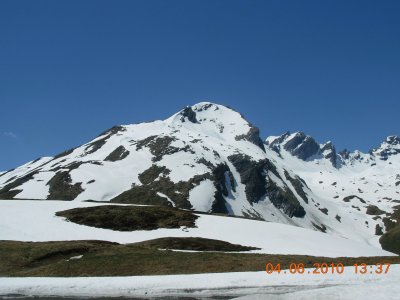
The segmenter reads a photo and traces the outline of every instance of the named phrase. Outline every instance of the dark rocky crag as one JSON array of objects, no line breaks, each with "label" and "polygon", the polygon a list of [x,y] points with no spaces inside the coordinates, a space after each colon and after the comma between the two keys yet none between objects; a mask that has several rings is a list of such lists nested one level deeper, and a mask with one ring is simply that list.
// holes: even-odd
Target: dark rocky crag
[{"label": "dark rocky crag", "polygon": [[298,132],[292,139],[285,143],[284,148],[286,150],[292,154],[293,155],[299,158],[299,159],[306,160],[310,158],[315,155],[320,154],[321,150],[319,145],[312,137],[308,136],[307,136],[302,132]]}]

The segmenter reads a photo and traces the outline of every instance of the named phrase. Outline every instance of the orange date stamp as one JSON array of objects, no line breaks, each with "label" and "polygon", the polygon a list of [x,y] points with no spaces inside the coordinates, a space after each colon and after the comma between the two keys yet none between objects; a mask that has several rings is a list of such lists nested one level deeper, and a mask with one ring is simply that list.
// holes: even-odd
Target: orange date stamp
[{"label": "orange date stamp", "polygon": [[313,274],[317,275],[338,274],[343,274],[346,272],[350,272],[361,275],[368,274],[375,274],[379,275],[384,274],[388,274],[390,267],[390,263],[377,263],[373,265],[369,265],[364,263],[356,263],[345,267],[343,263],[324,263],[316,262],[312,264],[312,267],[305,267],[305,263],[291,263],[288,269],[281,268],[281,264],[279,263],[274,264],[267,261],[266,266],[266,274],[272,274],[276,273],[281,274]]}]

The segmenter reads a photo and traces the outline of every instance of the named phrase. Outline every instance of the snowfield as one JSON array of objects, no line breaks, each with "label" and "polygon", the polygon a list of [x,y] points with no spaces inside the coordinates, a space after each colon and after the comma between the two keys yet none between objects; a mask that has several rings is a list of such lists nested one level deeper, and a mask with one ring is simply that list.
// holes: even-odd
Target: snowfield
[{"label": "snowfield", "polygon": [[354,267],[346,267],[343,274],[335,274],[317,275],[307,274],[309,269],[303,274],[285,274],[257,272],[217,273],[186,275],[148,276],[110,277],[52,278],[0,278],[0,296],[9,295],[74,297],[138,297],[143,298],[186,297],[201,298],[221,296],[242,299],[341,299],[361,300],[368,299],[397,299],[400,292],[400,265],[392,265],[388,274],[377,275],[373,274],[360,275],[354,274]]},{"label": "snowfield", "polygon": [[363,243],[311,230],[284,224],[238,218],[207,215],[199,214],[196,223],[197,228],[163,229],[147,231],[121,232],[105,229],[91,227],[68,222],[64,218],[55,216],[55,212],[78,207],[86,207],[104,205],[103,203],[53,201],[23,200],[2,200],[0,204],[0,240],[37,241],[90,240],[102,240],[123,243],[132,243],[164,237],[200,237],[221,240],[236,244],[261,248],[261,250],[251,251],[255,253],[284,254],[297,254],[332,257],[349,256],[389,256],[394,254]]}]

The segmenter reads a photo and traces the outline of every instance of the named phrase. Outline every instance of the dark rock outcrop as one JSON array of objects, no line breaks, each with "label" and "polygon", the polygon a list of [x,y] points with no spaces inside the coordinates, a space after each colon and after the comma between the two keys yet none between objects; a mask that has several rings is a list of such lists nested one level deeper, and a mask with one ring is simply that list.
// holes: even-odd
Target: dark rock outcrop
[{"label": "dark rock outcrop", "polygon": [[345,149],[341,151],[340,150],[339,154],[342,158],[346,160],[350,158],[350,152],[346,149]]},{"label": "dark rock outcrop", "polygon": [[176,183],[172,182],[168,176],[170,171],[164,167],[161,167],[154,165],[139,175],[139,179],[143,185],[132,185],[131,189],[125,191],[112,199],[111,202],[120,203],[147,204],[172,206],[172,203],[158,193],[161,193],[167,196],[179,208],[192,209],[192,206],[188,199],[190,190],[199,185],[201,181],[208,179],[212,180],[213,178],[212,173],[207,173],[200,175],[196,175],[186,181],[180,181]]},{"label": "dark rock outcrop", "polygon": [[264,168],[267,160],[263,160],[256,162],[252,160],[249,156],[242,154],[236,154],[228,157],[228,160],[234,165],[235,169],[239,172],[241,179],[241,183],[245,185],[245,189],[247,200],[251,203],[257,203],[262,197],[266,195],[265,179],[265,175]]},{"label": "dark rock outcrop", "polygon": [[265,149],[264,144],[261,138],[260,137],[260,133],[258,128],[254,126],[251,125],[250,129],[249,129],[248,133],[241,135],[235,137],[236,140],[245,140],[250,142],[256,145],[260,148],[265,152]]},{"label": "dark rock outcrop", "polygon": [[116,134],[120,132],[126,131],[126,128],[122,126],[118,125],[116,126],[114,126],[105,131],[101,133],[98,137],[105,135],[109,136],[108,137],[112,135]]},{"label": "dark rock outcrop", "polygon": [[400,205],[394,207],[394,212],[390,214],[391,215],[382,219],[384,223],[386,232],[382,236],[379,241],[383,249],[400,255]]},{"label": "dark rock outcrop", "polygon": [[241,179],[241,183],[245,185],[245,190],[247,199],[251,204],[256,203],[262,199],[262,197],[267,196],[274,206],[281,210],[290,217],[304,217],[306,213],[304,209],[294,194],[288,187],[284,188],[279,187],[268,177],[267,181],[267,174],[270,172],[279,178],[281,178],[275,167],[268,159],[266,159],[256,162],[251,160],[249,156],[241,154],[237,154],[228,157],[229,161],[234,165],[235,169],[239,172]]},{"label": "dark rock outcrop", "polygon": [[365,200],[355,195],[349,195],[351,196],[347,196],[343,198],[344,203],[345,202],[349,202],[353,199],[358,199],[360,202],[365,204],[366,202]]},{"label": "dark rock outcrop", "polygon": [[303,199],[305,203],[308,203],[308,198],[305,192],[304,193],[303,181],[298,177],[293,179],[285,169],[284,175],[285,174],[286,179],[289,180],[292,185],[299,196]]},{"label": "dark rock outcrop", "polygon": [[281,145],[284,141],[290,134],[290,132],[288,131],[286,132],[280,136],[274,139],[274,140],[270,142],[268,141],[269,140],[265,141],[265,145],[266,145],[271,149],[280,155],[280,149]]},{"label": "dark rock outcrop", "polygon": [[[216,187],[216,191],[214,197],[215,199],[212,205],[211,212],[216,213],[220,213],[227,214],[229,213],[225,203],[224,195],[226,198],[229,194],[229,190],[234,186],[233,176],[229,168],[226,164],[220,164],[214,168],[213,172],[213,176],[214,186]],[[230,186],[226,186],[226,176],[228,176],[230,180]]]},{"label": "dark rock outcrop", "polygon": [[327,142],[327,143],[322,146],[324,147],[321,147],[321,150],[325,158],[329,160],[335,168],[336,166],[337,168],[337,155],[336,150],[332,142]]},{"label": "dark rock outcrop", "polygon": [[129,151],[123,146],[121,145],[118,147],[107,156],[104,160],[107,161],[115,162],[116,161],[121,160],[128,156],[129,155]]},{"label": "dark rock outcrop", "polygon": [[57,173],[51,178],[47,184],[49,187],[49,194],[47,199],[54,200],[72,200],[76,198],[80,193],[84,191],[81,186],[81,183],[72,184],[72,180],[69,171],[63,171]]},{"label": "dark rock outcrop", "polygon": [[11,182],[7,184],[2,188],[0,190],[0,199],[13,199],[16,195],[22,191],[23,190],[15,189],[19,186],[32,179],[38,172],[34,170],[34,172],[29,173],[21,177],[17,178]]},{"label": "dark rock outcrop", "polygon": [[398,147],[400,144],[400,137],[396,136],[389,136],[381,145],[379,148],[370,150],[369,153],[372,155],[376,156],[380,159],[385,161],[391,156],[400,153],[400,148]]},{"label": "dark rock outcrop", "polygon": [[194,153],[190,145],[186,145],[185,147],[181,148],[175,147],[171,145],[172,142],[177,140],[177,138],[168,136],[150,136],[144,139],[134,142],[136,145],[136,150],[140,150],[144,147],[148,147],[153,155],[152,161],[155,162],[160,161],[164,155],[170,155],[181,151],[186,152]]},{"label": "dark rock outcrop", "polygon": [[371,215],[381,215],[385,213],[385,211],[381,210],[381,209],[374,205],[368,205],[367,207],[366,214]]},{"label": "dark rock outcrop", "polygon": [[180,120],[183,122],[185,122],[186,119],[191,122],[194,123],[198,123],[197,119],[196,118],[196,114],[190,106],[186,106],[181,112],[181,116]]},{"label": "dark rock outcrop", "polygon": [[291,153],[293,155],[303,160],[306,160],[315,155],[320,153],[320,147],[318,143],[311,137],[310,136],[306,136],[303,132],[299,132],[291,139],[284,144],[284,149]]},{"label": "dark rock outcrop", "polygon": [[301,218],[305,216],[306,212],[290,189],[286,187],[284,189],[277,186],[272,180],[266,182],[267,184],[266,189],[268,197],[275,207],[282,210],[285,214],[292,218],[292,217],[296,217]]}]

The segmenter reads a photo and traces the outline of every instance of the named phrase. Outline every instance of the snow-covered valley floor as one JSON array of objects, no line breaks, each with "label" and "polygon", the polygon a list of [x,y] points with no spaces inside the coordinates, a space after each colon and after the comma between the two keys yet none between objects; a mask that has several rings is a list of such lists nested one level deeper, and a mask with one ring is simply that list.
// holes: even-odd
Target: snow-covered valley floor
[{"label": "snow-covered valley floor", "polygon": [[306,270],[305,274],[282,274],[274,273],[270,275],[263,272],[216,273],[206,274],[153,276],[103,277],[64,278],[0,278],[0,295],[19,295],[45,297],[45,296],[86,298],[87,297],[111,297],[175,299],[203,299],[223,297],[227,299],[327,299],[350,299],[354,300],[363,299],[399,299],[400,289],[400,265],[392,265],[388,274],[367,274],[363,275],[354,273],[354,267],[346,267],[343,274],[310,275]]},{"label": "snow-covered valley floor", "polygon": [[132,243],[164,237],[200,237],[221,240],[236,244],[261,248],[261,250],[252,251],[252,253],[287,254],[293,254],[332,257],[350,256],[354,257],[363,256],[389,256],[394,254],[361,242],[335,236],[308,229],[283,224],[237,218],[207,215],[200,214],[196,222],[196,228],[160,229],[149,231],[143,231],[123,232],[80,225],[68,222],[63,218],[55,216],[55,212],[78,207],[85,207],[105,204],[73,201],[69,202],[64,201],[2,200],[0,204],[0,240],[32,241],[101,240],[122,243]]}]

